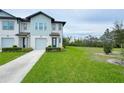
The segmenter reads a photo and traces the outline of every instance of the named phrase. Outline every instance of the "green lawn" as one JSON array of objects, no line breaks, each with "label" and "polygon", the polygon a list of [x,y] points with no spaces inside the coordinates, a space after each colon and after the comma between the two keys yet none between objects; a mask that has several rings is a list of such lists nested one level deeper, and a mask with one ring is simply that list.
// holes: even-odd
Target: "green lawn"
[{"label": "green lawn", "polygon": [[102,52],[102,49],[98,48],[90,48],[72,47],[67,47],[65,51],[63,52],[48,52],[44,54],[42,58],[41,58],[33,68],[27,75],[22,82],[36,83],[40,82],[53,83],[58,82],[56,83],[65,82],[71,82],[73,83],[78,82],[82,83],[80,82],[104,82],[102,83],[109,82],[124,82],[124,67],[116,65],[115,65],[105,62],[107,58],[105,57],[98,56],[94,53],[101,52]]},{"label": "green lawn", "polygon": [[0,55],[0,65],[2,65],[10,61],[15,59],[20,56],[24,54],[24,52],[1,52]]}]

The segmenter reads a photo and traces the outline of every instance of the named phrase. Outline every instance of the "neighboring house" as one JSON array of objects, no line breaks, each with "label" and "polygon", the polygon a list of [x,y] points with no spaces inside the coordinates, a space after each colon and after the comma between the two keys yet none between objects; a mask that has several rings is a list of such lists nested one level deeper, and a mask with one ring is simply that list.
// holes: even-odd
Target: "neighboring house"
[{"label": "neighboring house", "polygon": [[48,46],[57,47],[62,47],[63,29],[64,24],[65,26],[65,22],[61,21],[55,21],[55,19],[46,14],[42,12],[41,11],[31,15],[25,18],[22,18],[16,17],[2,10],[0,10],[0,48],[8,47],[12,47],[13,45],[17,45],[19,47],[25,48],[32,47],[34,49],[44,49]]}]

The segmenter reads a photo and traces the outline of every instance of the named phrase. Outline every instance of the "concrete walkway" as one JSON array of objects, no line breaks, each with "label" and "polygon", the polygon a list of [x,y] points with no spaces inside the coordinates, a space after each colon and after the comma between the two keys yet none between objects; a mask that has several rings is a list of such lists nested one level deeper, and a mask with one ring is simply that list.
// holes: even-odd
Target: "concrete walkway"
[{"label": "concrete walkway", "polygon": [[33,51],[28,53],[8,63],[4,65],[0,66],[0,83],[17,83],[21,82],[26,75],[31,69],[43,54],[44,54],[45,50],[35,50]]}]

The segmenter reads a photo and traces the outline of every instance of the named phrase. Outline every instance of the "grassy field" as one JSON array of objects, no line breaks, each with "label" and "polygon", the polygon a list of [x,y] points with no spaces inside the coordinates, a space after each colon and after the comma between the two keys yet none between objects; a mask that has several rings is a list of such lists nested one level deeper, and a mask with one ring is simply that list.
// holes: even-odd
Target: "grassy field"
[{"label": "grassy field", "polygon": [[115,65],[105,62],[108,57],[102,57],[95,54],[95,53],[100,52],[102,52],[102,49],[98,48],[90,48],[72,47],[67,47],[65,51],[63,52],[48,52],[43,55],[43,56],[36,64],[33,68],[27,75],[22,82],[37,83],[43,82],[48,83],[66,83],[64,82],[71,83],[80,83],[84,82],[86,83],[91,82],[89,83],[96,82],[101,82],[105,83],[114,82],[124,82],[124,67],[116,65]]},{"label": "grassy field", "polygon": [[1,52],[0,55],[0,65],[2,65],[14,59],[15,59],[20,56],[24,54],[24,52]]}]

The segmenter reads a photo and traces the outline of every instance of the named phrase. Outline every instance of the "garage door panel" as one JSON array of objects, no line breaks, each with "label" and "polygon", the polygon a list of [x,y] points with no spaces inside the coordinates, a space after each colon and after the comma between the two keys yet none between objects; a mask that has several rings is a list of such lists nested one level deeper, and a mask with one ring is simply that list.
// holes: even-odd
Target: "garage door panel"
[{"label": "garage door panel", "polygon": [[41,49],[45,49],[47,45],[47,40],[42,38],[36,38],[35,41],[35,49],[39,49],[37,50]]},{"label": "garage door panel", "polygon": [[14,44],[14,38],[2,38],[2,42],[1,43],[3,48],[6,47],[12,47]]}]

